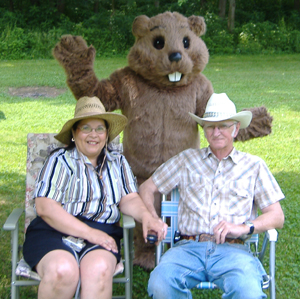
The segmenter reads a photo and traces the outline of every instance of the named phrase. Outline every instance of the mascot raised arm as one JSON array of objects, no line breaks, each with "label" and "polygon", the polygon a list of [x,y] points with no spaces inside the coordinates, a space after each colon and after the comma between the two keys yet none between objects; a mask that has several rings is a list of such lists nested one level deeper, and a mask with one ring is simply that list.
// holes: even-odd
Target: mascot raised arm
[{"label": "mascot raised arm", "polygon": [[[95,50],[93,46],[89,46],[81,36],[64,35],[53,50],[53,54],[65,70],[67,77],[67,84],[77,100],[83,96],[98,96],[108,112],[118,109],[129,119],[123,134],[123,147],[124,153],[140,185],[147,178],[163,163],[173,156],[188,148],[199,148],[200,142],[197,123],[189,116],[188,111],[202,117],[208,100],[213,92],[212,84],[202,73],[208,62],[209,56],[208,49],[200,36],[206,32],[206,25],[203,17],[197,16],[186,17],[176,12],[166,12],[150,18],[144,15],[136,17],[132,26],[132,31],[135,38],[135,42],[128,55],[128,66],[114,71],[109,78],[100,80],[96,77],[94,69]],[[272,118],[264,107],[251,108],[253,119],[249,127],[240,131],[237,140],[247,140],[268,135],[271,131]],[[138,224],[135,230],[135,256],[134,263],[148,269],[154,268],[154,245],[145,244],[141,228]],[[160,198],[156,202],[156,211],[160,213]]]}]

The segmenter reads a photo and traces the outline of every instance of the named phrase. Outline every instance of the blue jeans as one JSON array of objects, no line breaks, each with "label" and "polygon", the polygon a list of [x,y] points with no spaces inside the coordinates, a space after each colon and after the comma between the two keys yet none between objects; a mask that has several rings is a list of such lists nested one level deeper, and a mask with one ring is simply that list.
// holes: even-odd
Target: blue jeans
[{"label": "blue jeans", "polygon": [[253,256],[248,247],[240,244],[230,244],[226,243],[217,245],[212,242],[201,242],[182,240],[169,250],[163,255],[159,264],[152,272],[148,284],[148,292],[149,296],[155,299],[186,298],[193,298],[189,289],[196,286],[199,282],[206,281],[213,282],[224,292],[222,298],[230,299],[250,299],[267,298],[266,294],[262,290],[262,276],[266,274],[259,260]]}]

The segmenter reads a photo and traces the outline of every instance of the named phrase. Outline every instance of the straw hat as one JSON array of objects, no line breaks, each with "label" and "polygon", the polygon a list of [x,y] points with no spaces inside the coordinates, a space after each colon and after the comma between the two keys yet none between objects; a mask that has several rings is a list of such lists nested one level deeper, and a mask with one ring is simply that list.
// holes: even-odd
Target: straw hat
[{"label": "straw hat", "polygon": [[123,130],[127,123],[127,118],[120,114],[116,113],[106,112],[105,108],[101,102],[98,97],[88,97],[86,96],[81,98],[77,101],[74,114],[74,118],[71,119],[66,122],[59,133],[55,137],[56,139],[65,144],[68,145],[70,144],[72,136],[72,128],[75,123],[83,119],[96,118],[106,120],[109,126],[108,131],[108,140],[109,142],[119,135],[119,133]]},{"label": "straw hat", "polygon": [[210,122],[217,122],[227,120],[234,120],[240,122],[240,129],[248,127],[252,119],[252,113],[249,111],[244,111],[237,113],[235,105],[228,97],[225,93],[217,94],[213,93],[208,102],[206,108],[203,118],[201,118],[191,113],[189,113],[192,118],[202,126],[203,126],[205,121]]}]

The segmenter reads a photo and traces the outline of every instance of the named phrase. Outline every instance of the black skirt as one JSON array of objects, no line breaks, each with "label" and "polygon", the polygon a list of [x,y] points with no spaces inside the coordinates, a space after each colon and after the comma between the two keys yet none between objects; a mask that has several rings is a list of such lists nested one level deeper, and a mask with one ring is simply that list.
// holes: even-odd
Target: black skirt
[{"label": "black skirt", "polygon": [[[25,260],[34,271],[35,267],[42,258],[50,251],[59,249],[68,251],[74,255],[74,253],[72,249],[62,241],[62,237],[66,237],[67,235],[61,233],[50,226],[40,217],[36,217],[30,224],[27,229],[26,233],[25,240],[23,247],[23,255]],[[114,239],[117,245],[118,249],[118,254],[111,251],[116,257],[118,263],[121,259],[120,248],[120,241],[123,236],[123,228],[115,224],[105,224],[93,221],[80,216],[76,218],[82,221],[92,228],[101,230],[106,233]],[[90,250],[101,249],[106,249],[99,245],[97,246],[85,240],[86,246],[78,253],[78,257],[85,253],[88,248],[94,247]]]}]

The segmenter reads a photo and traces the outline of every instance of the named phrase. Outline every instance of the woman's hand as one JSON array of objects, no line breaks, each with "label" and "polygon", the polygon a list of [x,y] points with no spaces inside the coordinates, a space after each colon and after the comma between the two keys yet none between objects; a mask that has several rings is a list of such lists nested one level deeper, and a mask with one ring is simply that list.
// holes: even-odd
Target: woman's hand
[{"label": "woman's hand", "polygon": [[93,244],[99,245],[103,247],[107,250],[117,253],[118,252],[118,248],[116,244],[115,240],[106,233],[102,231],[95,229],[91,228],[91,230],[88,235],[89,236],[85,238],[86,240]]},{"label": "woman's hand", "polygon": [[154,244],[158,245],[160,241],[162,241],[166,237],[168,225],[161,220],[160,218],[156,218],[152,217],[150,213],[145,213],[143,216],[142,220],[143,232],[143,236],[145,240],[146,244],[147,242],[147,235],[149,232],[150,231],[154,231],[157,236],[158,241]]},{"label": "woman's hand", "polygon": [[158,241],[155,243],[157,244],[166,237],[168,225],[161,220],[161,219],[157,217],[153,217],[138,194],[136,193],[130,193],[123,197],[122,198],[119,206],[122,213],[132,216],[136,220],[142,223],[143,229],[143,237],[147,243],[147,235],[150,230],[154,231],[157,235]]},{"label": "woman's hand", "polygon": [[75,237],[79,237],[88,241],[93,244],[100,245],[106,249],[114,252],[118,252],[118,248],[114,239],[104,232],[90,227],[72,215],[68,213],[62,208],[60,204],[51,199],[43,197],[35,198],[38,215],[51,226],[55,229],[67,235],[70,235]]}]

